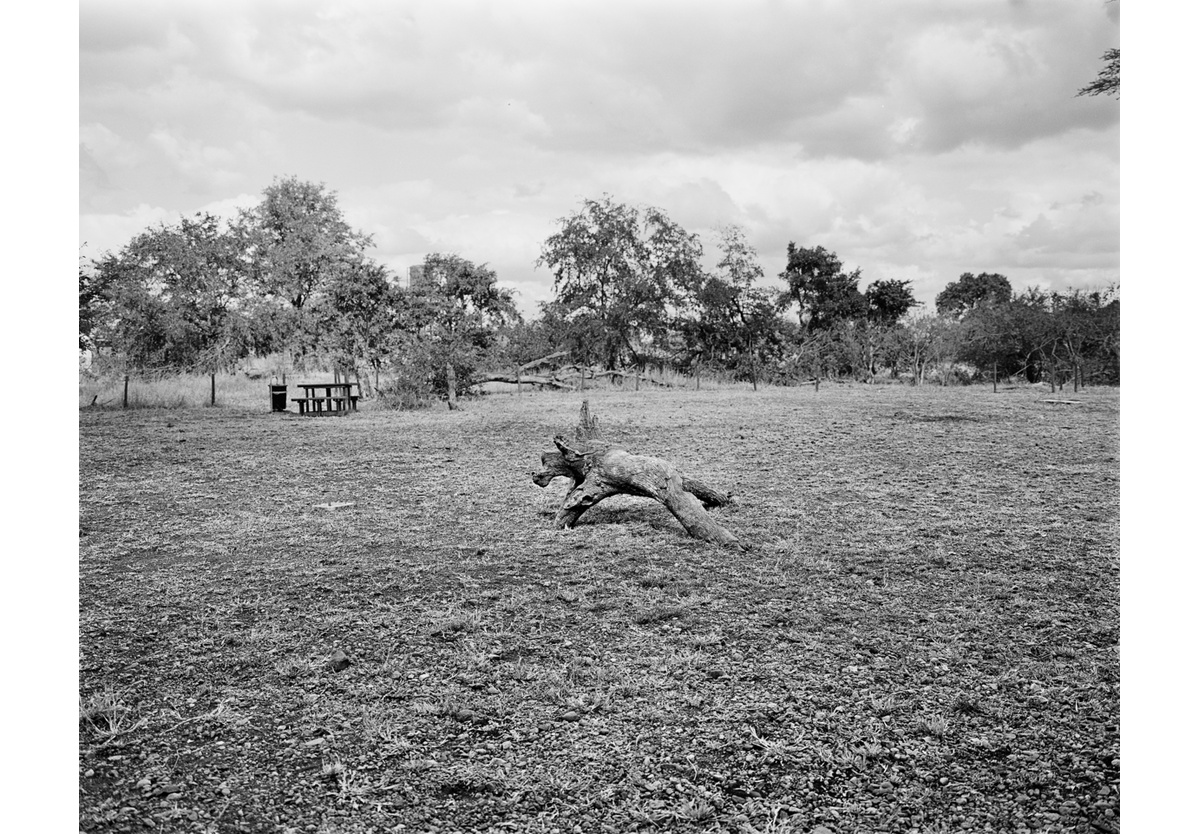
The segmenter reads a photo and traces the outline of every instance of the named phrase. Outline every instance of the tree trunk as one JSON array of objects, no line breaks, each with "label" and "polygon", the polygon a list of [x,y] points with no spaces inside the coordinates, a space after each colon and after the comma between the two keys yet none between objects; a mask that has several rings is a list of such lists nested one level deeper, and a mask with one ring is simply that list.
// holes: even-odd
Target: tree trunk
[{"label": "tree trunk", "polygon": [[448,362],[446,365],[447,389],[448,393],[448,406],[449,410],[457,410],[456,393],[456,376],[452,364]]},{"label": "tree trunk", "polygon": [[745,549],[735,536],[715,521],[706,511],[706,507],[723,506],[732,503],[732,497],[699,481],[686,477],[670,463],[660,458],[631,454],[624,450],[608,446],[601,438],[597,421],[589,415],[587,401],[584,402],[573,442],[561,435],[554,437],[555,450],[546,450],[541,457],[542,470],[532,474],[534,483],[544,488],[557,476],[569,477],[572,484],[555,519],[556,527],[573,528],[585,511],[611,495],[624,494],[651,498],[663,504],[680,522],[691,536],[714,544]]},{"label": "tree trunk", "polygon": [[994,360],[992,369],[993,371],[993,393],[997,393],[998,389],[997,381],[998,373],[997,364]]},{"label": "tree trunk", "polygon": [[216,397],[215,372],[210,374],[211,391],[210,394],[210,406],[215,406],[216,402]]}]

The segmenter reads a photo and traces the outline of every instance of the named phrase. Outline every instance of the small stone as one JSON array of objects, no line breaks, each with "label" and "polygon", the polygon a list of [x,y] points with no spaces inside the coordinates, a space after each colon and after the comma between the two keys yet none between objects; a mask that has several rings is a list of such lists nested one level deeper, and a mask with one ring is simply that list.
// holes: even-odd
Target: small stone
[{"label": "small stone", "polygon": [[572,722],[580,721],[581,715],[574,711],[568,711],[561,716],[562,720]]},{"label": "small stone", "polygon": [[327,664],[327,668],[336,673],[344,670],[350,666],[351,662],[349,658],[343,651],[339,649],[334,652]]}]

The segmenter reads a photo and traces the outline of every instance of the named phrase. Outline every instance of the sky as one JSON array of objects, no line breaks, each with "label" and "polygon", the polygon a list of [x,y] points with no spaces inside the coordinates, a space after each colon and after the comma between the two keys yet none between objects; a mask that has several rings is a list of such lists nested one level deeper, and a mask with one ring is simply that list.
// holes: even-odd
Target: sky
[{"label": "sky", "polygon": [[552,273],[535,265],[544,240],[589,197],[658,208],[702,240],[713,264],[717,226],[739,225],[757,251],[769,285],[779,285],[789,243],[835,251],[848,269],[862,268],[862,289],[875,279],[905,279],[930,310],[937,293],[964,272],[1000,272],[1020,288],[1102,287],[1120,281],[1119,99],[1074,96],[1103,66],[1100,55],[1119,44],[1119,3],[1100,0],[940,0],[700,2],[382,2],[143,2],[87,0],[79,5],[79,241],[85,258],[117,251],[139,231],[203,211],[228,217],[256,203],[276,177],[297,176],[334,190],[348,222],[375,239],[370,255],[402,276],[430,252],[454,253],[494,269],[528,315],[554,294]]}]

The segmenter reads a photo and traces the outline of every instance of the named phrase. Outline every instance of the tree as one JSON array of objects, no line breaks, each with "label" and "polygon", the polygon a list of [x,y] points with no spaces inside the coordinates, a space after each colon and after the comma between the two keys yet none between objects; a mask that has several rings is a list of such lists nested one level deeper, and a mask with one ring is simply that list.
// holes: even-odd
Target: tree
[{"label": "tree", "polygon": [[545,240],[537,264],[547,266],[553,273],[557,300],[567,310],[566,319],[579,315],[582,324],[600,339],[596,352],[607,367],[613,370],[628,359],[641,368],[653,346],[666,340],[670,311],[683,289],[701,282],[703,274],[699,262],[703,250],[696,236],[686,232],[658,208],[639,209],[615,202],[607,193],[599,200],[585,199],[579,212],[559,220],[560,230]]},{"label": "tree", "polygon": [[[379,384],[379,375],[389,351],[392,334],[399,325],[398,302],[399,289],[392,282],[386,268],[368,259],[337,271],[320,308],[322,343],[335,356],[335,364],[355,373],[362,380],[358,372],[360,360],[373,372],[375,389]],[[369,372],[366,376],[369,387],[371,376]]]},{"label": "tree", "polygon": [[867,314],[867,301],[858,288],[862,270],[856,269],[848,274],[843,271],[841,262],[835,254],[819,246],[812,249],[798,247],[790,241],[787,248],[788,259],[785,271],[779,275],[787,282],[787,288],[780,297],[780,306],[794,303],[798,305],[801,324],[811,331],[830,328],[838,321],[859,319]]},{"label": "tree", "polygon": [[895,326],[910,310],[918,304],[912,293],[910,281],[891,279],[872,282],[868,287],[864,295],[867,307],[867,320],[888,328]]},{"label": "tree", "polygon": [[777,311],[769,293],[753,284],[764,276],[755,251],[747,242],[742,228],[730,225],[718,229],[718,247],[722,254],[715,273],[705,275],[698,281],[686,287],[682,294],[680,312],[673,325],[682,340],[689,364],[693,366],[704,360],[734,371],[738,377],[750,380],[756,389],[760,370],[767,355],[777,353],[780,343]]},{"label": "tree", "polygon": [[[1119,302],[1115,297],[1116,287],[1100,291],[1069,289],[1065,292],[1052,292],[1048,298],[1056,349],[1060,346],[1070,368],[1075,391],[1086,383],[1089,367],[1093,365],[1106,368],[1119,367]],[[1110,361],[1115,350],[1117,361]],[[1112,373],[1106,372],[1102,376],[1109,377]]]},{"label": "tree", "polygon": [[961,274],[959,279],[948,284],[938,295],[935,300],[936,309],[939,314],[962,316],[968,312],[986,304],[1001,304],[1010,301],[1012,297],[1012,289],[1009,280],[1001,274],[989,273],[981,273],[977,276],[968,272]]},{"label": "tree", "polygon": [[426,256],[423,265],[423,281],[401,296],[399,337],[402,341],[398,351],[402,358],[402,374],[409,378],[398,380],[398,387],[421,388],[427,393],[444,394],[453,409],[456,397],[472,385],[479,365],[495,344],[500,329],[519,320],[511,291],[498,287],[496,273],[485,265],[477,265],[457,255],[435,253]]},{"label": "tree", "polygon": [[335,193],[324,186],[290,177],[276,180],[263,191],[263,200],[256,206],[240,213],[237,231],[256,291],[265,297],[276,309],[271,317],[275,347],[287,347],[302,355],[316,349],[320,331],[313,314],[313,302],[332,285],[341,270],[352,268],[361,262],[365,251],[371,244],[370,236],[354,231],[345,221]]},{"label": "tree", "polygon": [[136,236],[116,255],[108,253],[98,262],[93,287],[102,287],[112,306],[111,339],[132,364],[144,366],[187,366],[214,373],[245,355],[247,327],[242,307],[245,293],[245,266],[240,258],[236,240],[216,217],[199,213],[193,218],[181,217],[178,226],[159,225]]},{"label": "tree", "polygon": [[950,317],[926,314],[909,316],[894,332],[895,343],[913,376],[913,384],[918,386],[923,384],[930,366],[936,367],[941,385],[948,384],[950,375],[948,365],[954,360],[958,351],[962,326],[958,320]]},{"label": "tree", "polygon": [[1094,81],[1082,88],[1076,93],[1076,97],[1085,96],[1094,96],[1102,94],[1120,96],[1120,48],[1113,48],[1106,51],[1101,57],[1105,64]]}]

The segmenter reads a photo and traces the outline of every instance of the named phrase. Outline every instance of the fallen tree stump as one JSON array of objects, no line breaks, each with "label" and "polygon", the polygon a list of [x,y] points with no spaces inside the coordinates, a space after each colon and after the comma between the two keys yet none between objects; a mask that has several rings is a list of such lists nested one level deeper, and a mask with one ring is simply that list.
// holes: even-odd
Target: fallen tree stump
[{"label": "fallen tree stump", "polygon": [[543,452],[541,459],[542,471],[532,473],[533,481],[544,489],[556,477],[570,477],[572,484],[555,519],[556,527],[572,528],[587,510],[611,495],[624,494],[650,498],[660,502],[673,514],[693,537],[716,544],[745,549],[735,536],[712,518],[706,509],[732,504],[732,496],[693,478],[686,477],[670,463],[660,458],[631,454],[625,450],[609,446],[601,437],[597,420],[589,414],[588,403],[584,401],[574,439],[570,441],[561,434],[554,438],[555,449]]}]

